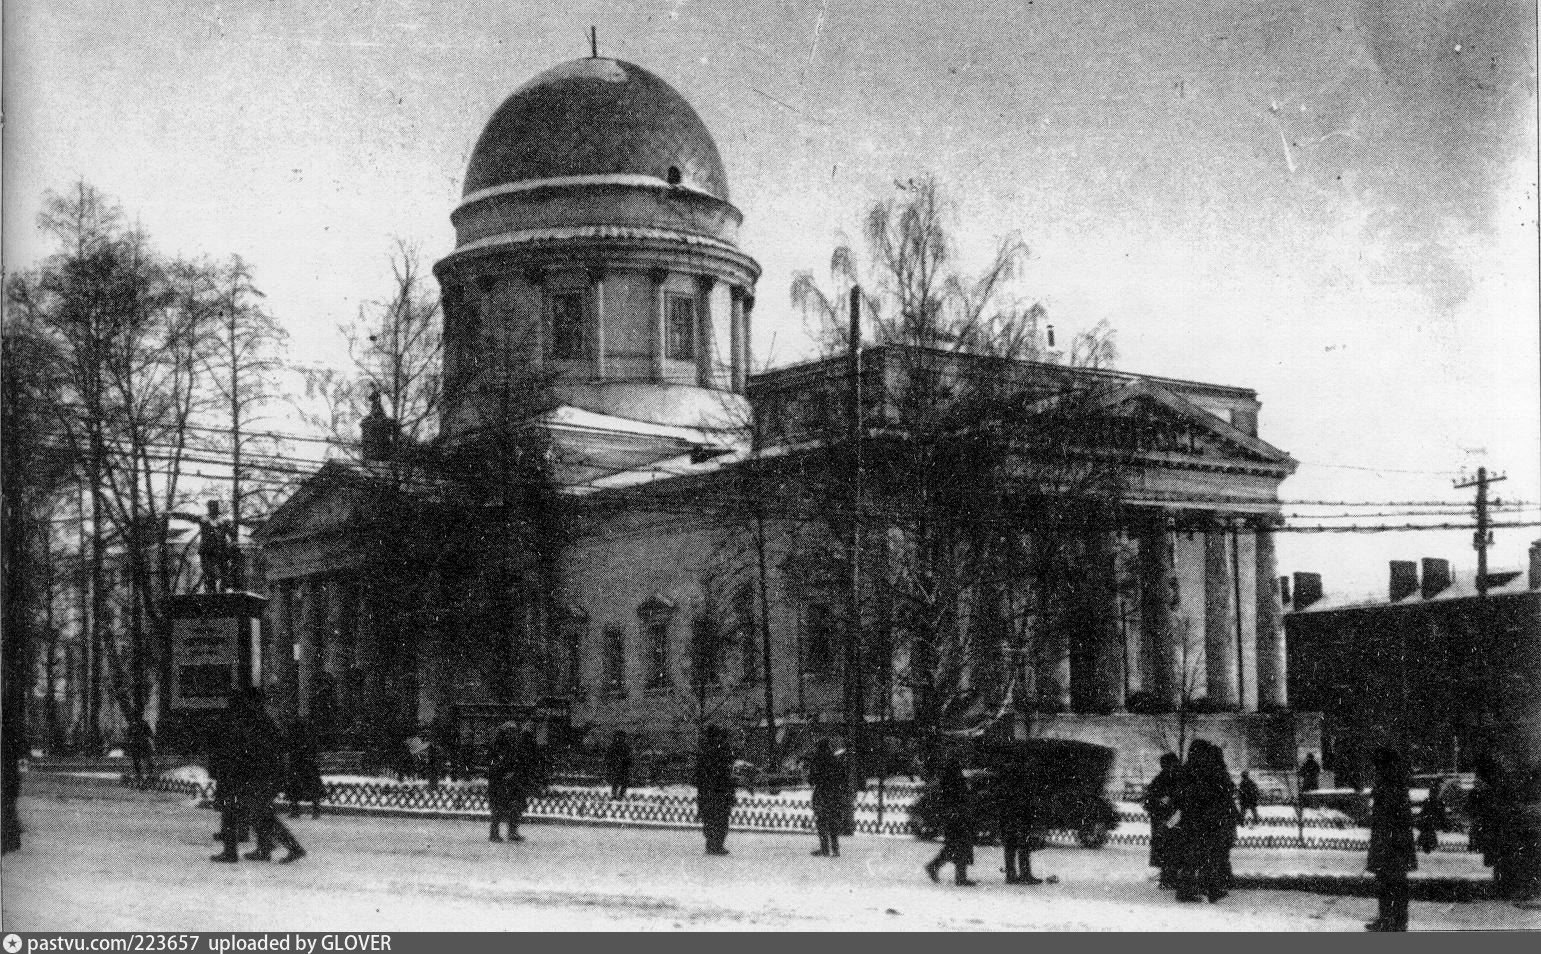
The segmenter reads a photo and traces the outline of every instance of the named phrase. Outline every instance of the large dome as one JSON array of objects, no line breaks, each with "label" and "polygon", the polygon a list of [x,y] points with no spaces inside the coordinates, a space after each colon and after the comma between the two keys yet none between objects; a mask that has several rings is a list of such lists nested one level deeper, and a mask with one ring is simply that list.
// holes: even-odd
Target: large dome
[{"label": "large dome", "polygon": [[627,177],[620,181],[654,180],[660,185],[677,185],[728,200],[727,180],[717,146],[698,115],[685,99],[662,79],[634,64],[607,58],[586,58],[563,63],[536,76],[506,99],[488,122],[470,158],[464,185],[464,198],[505,186],[576,177]]}]

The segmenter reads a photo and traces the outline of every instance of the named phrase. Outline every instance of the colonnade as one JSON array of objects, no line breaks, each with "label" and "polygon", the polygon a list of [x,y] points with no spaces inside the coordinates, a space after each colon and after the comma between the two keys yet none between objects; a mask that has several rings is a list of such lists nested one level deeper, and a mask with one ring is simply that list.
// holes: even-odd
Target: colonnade
[{"label": "colonnade", "polygon": [[1116,712],[1126,710],[1131,696],[1142,692],[1159,710],[1173,710],[1201,698],[1215,711],[1275,711],[1287,706],[1284,637],[1274,537],[1267,520],[1215,514],[1206,519],[1155,515],[1126,531],[1101,534],[1087,544],[1084,563],[1089,606],[1085,618],[1075,627],[1060,627],[1041,633],[1042,648],[1033,655],[1039,708],[1052,711]]}]

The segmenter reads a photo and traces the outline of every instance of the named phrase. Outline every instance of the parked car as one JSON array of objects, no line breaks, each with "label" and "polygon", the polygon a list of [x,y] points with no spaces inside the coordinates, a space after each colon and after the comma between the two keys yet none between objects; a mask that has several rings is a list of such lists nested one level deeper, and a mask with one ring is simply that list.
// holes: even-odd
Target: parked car
[{"label": "parked car", "polygon": [[[999,842],[997,801],[1004,776],[1032,779],[1037,787],[1037,827],[1044,831],[1073,831],[1083,848],[1101,848],[1118,824],[1118,814],[1104,793],[1114,758],[1113,749],[1070,740],[1032,739],[1023,741],[976,743],[968,753],[964,772],[973,800],[972,811],[978,827],[977,843],[992,844]],[[930,841],[940,835],[941,821],[937,812],[934,785],[928,784],[912,807],[910,829],[919,838]]]}]

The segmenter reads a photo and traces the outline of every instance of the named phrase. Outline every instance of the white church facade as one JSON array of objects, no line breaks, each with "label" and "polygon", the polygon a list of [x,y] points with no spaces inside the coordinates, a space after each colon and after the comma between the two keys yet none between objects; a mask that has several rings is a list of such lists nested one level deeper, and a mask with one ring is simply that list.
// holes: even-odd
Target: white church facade
[{"label": "white church facade", "polygon": [[[403,464],[378,446],[359,463],[329,463],[280,507],[259,533],[269,592],[267,693],[279,705],[321,721],[341,739],[410,729],[468,706],[561,700],[576,723],[639,732],[648,748],[687,747],[704,719],[747,729],[764,720],[767,680],[777,717],[839,723],[841,700],[835,606],[789,581],[786,535],[768,534],[764,567],[721,584],[724,553],[743,563],[745,526],[716,506],[737,469],[789,452],[801,437],[787,428],[752,447],[742,425],[757,414],[783,420],[841,379],[841,361],[812,362],[752,375],[750,361],[758,264],[737,244],[740,219],[715,142],[692,107],[664,81],[634,64],[597,57],[562,64],[530,80],[497,109],[473,151],[454,222],[457,247],[436,265],[444,313],[444,402],[438,438]],[[1097,371],[1108,399],[1162,422],[1174,439],[1140,458],[1125,501],[1126,524],[1106,536],[1111,570],[1120,580],[1097,615],[1103,637],[1083,648],[1061,632],[1032,660],[1032,698],[1013,700],[1040,733],[1105,742],[1127,752],[1126,767],[1155,761],[1177,713],[1226,748],[1233,765],[1290,765],[1316,742],[1312,717],[1290,712],[1273,530],[1279,523],[1278,489],[1295,462],[1258,436],[1258,399],[1249,389]],[[525,494],[510,484],[491,502],[456,486],[431,461],[509,444],[544,447],[562,539],[541,541],[544,525],[507,514]],[[392,576],[381,575],[380,539],[389,539],[390,514],[380,514],[380,483],[497,516],[486,526],[444,532],[444,553],[398,554]],[[902,722],[909,706],[902,684],[877,671],[868,677],[868,718]],[[510,533],[549,546],[551,566],[506,565]],[[708,617],[732,637],[703,674],[694,632]],[[901,371],[892,349],[870,347],[864,361],[879,386]]]}]

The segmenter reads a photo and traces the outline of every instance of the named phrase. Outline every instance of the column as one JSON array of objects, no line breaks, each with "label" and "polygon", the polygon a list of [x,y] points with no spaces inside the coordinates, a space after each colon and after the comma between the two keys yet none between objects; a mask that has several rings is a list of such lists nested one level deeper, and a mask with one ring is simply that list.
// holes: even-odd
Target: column
[{"label": "column", "polygon": [[1138,538],[1127,532],[1119,532],[1115,555],[1115,581],[1117,588],[1116,600],[1118,616],[1117,621],[1122,651],[1120,665],[1125,701],[1129,695],[1145,689],[1142,662],[1141,615],[1141,595],[1143,591],[1139,560]]},{"label": "column", "polygon": [[297,600],[294,581],[284,581],[276,584],[275,631],[270,659],[280,701],[280,709],[290,715],[297,714],[299,697],[297,686],[296,655],[297,650],[295,617]]},{"label": "column", "polygon": [[714,371],[713,362],[715,350],[714,332],[711,307],[712,293],[716,283],[716,278],[709,275],[697,276],[697,363],[696,376],[698,385],[705,388],[714,387]]},{"label": "column", "polygon": [[303,577],[295,585],[297,606],[296,673],[297,710],[302,717],[309,718],[311,714],[317,666],[316,626],[315,613],[315,583],[311,577]]},{"label": "column", "polygon": [[1238,708],[1237,608],[1234,600],[1235,586],[1231,568],[1230,535],[1223,526],[1204,530],[1204,565],[1205,649],[1208,699],[1211,703],[1228,711]]},{"label": "column", "polygon": [[1257,663],[1257,691],[1258,707],[1263,710],[1279,710],[1287,707],[1286,648],[1281,597],[1273,532],[1266,526],[1259,526],[1254,533],[1256,610],[1255,639]]},{"label": "column", "polygon": [[1239,682],[1238,701],[1242,712],[1257,712],[1259,708],[1258,681],[1257,604],[1254,598],[1257,590],[1256,571],[1255,532],[1247,525],[1239,521],[1233,524],[1231,535],[1231,563],[1235,601],[1237,606],[1236,631],[1239,644]]},{"label": "column", "polygon": [[605,275],[603,269],[591,269],[589,273],[593,334],[593,357],[594,377],[600,379],[606,377],[606,326],[605,303]]},{"label": "column", "polygon": [[1181,634],[1174,616],[1176,604],[1176,582],[1173,570],[1173,545],[1163,517],[1157,516],[1142,528],[1139,545],[1142,580],[1141,593],[1142,687],[1154,695],[1161,708],[1175,710],[1180,702],[1181,685],[1179,639]]},{"label": "column", "polygon": [[1177,530],[1172,534],[1173,554],[1173,570],[1176,582],[1175,634],[1177,638],[1178,684],[1181,695],[1193,700],[1208,697],[1206,603],[1207,547],[1203,529],[1190,525]]},{"label": "column", "polygon": [[731,289],[730,299],[731,305],[731,358],[732,392],[742,395],[746,391],[748,368],[747,341],[745,330],[744,290],[736,286]]},{"label": "column", "polygon": [[666,300],[664,287],[669,273],[662,269],[654,269],[649,273],[653,286],[653,364],[654,380],[661,382],[665,380],[666,326],[667,315]]},{"label": "column", "polygon": [[1116,557],[1118,543],[1116,531],[1093,533],[1088,543],[1088,572],[1091,585],[1088,626],[1088,635],[1093,641],[1088,654],[1091,670],[1087,675],[1093,681],[1086,696],[1089,710],[1095,712],[1114,712],[1124,707],[1123,664],[1123,636],[1119,627],[1119,612]]},{"label": "column", "polygon": [[346,601],[344,578],[340,575],[334,574],[328,577],[325,583],[326,602],[325,613],[325,638],[322,655],[323,659],[322,668],[333,676],[338,686],[342,685],[346,670],[348,655],[345,640],[344,612]]}]

